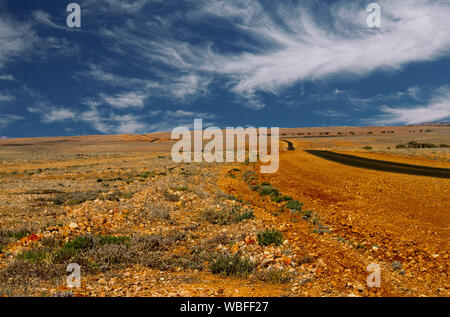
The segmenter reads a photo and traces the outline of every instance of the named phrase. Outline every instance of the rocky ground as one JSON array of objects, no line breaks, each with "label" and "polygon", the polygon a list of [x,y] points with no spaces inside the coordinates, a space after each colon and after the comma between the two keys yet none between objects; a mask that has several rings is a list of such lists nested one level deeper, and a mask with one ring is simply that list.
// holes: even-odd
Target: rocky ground
[{"label": "rocky ground", "polygon": [[[371,171],[374,182],[363,183],[363,173],[350,167],[338,173],[334,163],[324,162],[297,150],[282,153],[280,171],[272,175],[260,175],[258,164],[206,164],[202,163],[174,164],[167,153],[129,152],[26,152],[20,157],[4,154],[0,172],[0,295],[5,296],[433,296],[450,296],[448,257],[448,220],[442,211],[448,205],[445,187],[449,180],[427,180],[428,192],[421,192],[424,198],[433,197],[433,187],[442,189],[433,202],[418,205],[415,222],[408,222],[408,214],[389,215],[388,210],[398,208],[392,200],[398,192],[383,196],[382,192],[404,183],[402,193],[408,201],[417,176],[385,176],[381,172]],[[81,287],[67,287],[67,266],[71,262],[81,266]],[[368,266],[374,264],[381,268],[381,287],[367,287]],[[356,175],[360,175],[359,188],[353,188]]]}]

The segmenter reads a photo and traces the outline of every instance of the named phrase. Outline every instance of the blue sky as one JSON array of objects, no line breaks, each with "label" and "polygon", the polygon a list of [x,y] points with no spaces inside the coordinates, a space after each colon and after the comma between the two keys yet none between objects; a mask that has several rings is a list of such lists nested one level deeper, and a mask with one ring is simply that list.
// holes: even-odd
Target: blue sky
[{"label": "blue sky", "polygon": [[203,118],[205,125],[223,127],[231,126],[282,127],[390,125],[413,124],[431,121],[448,121],[450,114],[450,0],[397,0],[375,1],[381,6],[381,28],[368,28],[366,7],[371,1],[329,1],[179,0],[77,0],[81,7],[81,29],[71,29],[66,26],[66,6],[72,1],[54,0],[0,0],[0,137],[58,136],[90,134],[145,133],[170,130],[178,126],[192,126],[194,118]]}]

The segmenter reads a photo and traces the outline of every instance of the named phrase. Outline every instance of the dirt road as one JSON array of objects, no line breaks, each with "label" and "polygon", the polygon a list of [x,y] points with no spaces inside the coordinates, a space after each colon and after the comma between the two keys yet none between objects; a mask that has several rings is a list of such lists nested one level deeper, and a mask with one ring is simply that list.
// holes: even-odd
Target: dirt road
[{"label": "dirt road", "polygon": [[347,165],[357,167],[381,171],[423,176],[446,178],[450,179],[450,169],[432,167],[386,161],[372,159],[329,151],[311,150],[306,150],[307,153],[314,155],[320,158]]},{"label": "dirt road", "polygon": [[[276,174],[261,175],[262,180],[269,182],[284,194],[292,196],[304,203],[304,209],[316,211],[326,224],[331,228],[332,236],[337,237],[343,241],[355,241],[363,253],[385,263],[401,262],[403,270],[401,274],[406,274],[413,283],[420,283],[415,288],[431,291],[435,294],[446,294],[450,288],[448,276],[449,272],[450,202],[450,179],[396,173],[359,168],[331,161],[303,151],[301,142],[293,142],[297,151],[282,151],[280,158],[280,169]],[[414,164],[414,158],[408,158],[408,163]]]}]

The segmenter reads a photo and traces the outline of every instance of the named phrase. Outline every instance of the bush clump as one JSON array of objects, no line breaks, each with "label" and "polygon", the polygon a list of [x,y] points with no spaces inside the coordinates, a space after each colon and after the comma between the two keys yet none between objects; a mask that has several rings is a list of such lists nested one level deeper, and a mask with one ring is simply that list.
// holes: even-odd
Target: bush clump
[{"label": "bush clump", "polygon": [[287,202],[286,207],[286,208],[300,212],[302,210],[303,204],[301,203],[297,200],[291,200]]},{"label": "bush clump", "polygon": [[272,245],[270,244],[281,245],[283,242],[283,234],[280,232],[276,230],[264,230],[266,231],[259,232],[257,236],[258,242],[260,245],[265,246]]},{"label": "bush clump", "polygon": [[278,203],[281,202],[294,200],[293,199],[291,196],[281,195],[283,196],[279,196],[272,199],[273,201]]},{"label": "bush clump", "polygon": [[220,254],[214,261],[209,264],[209,270],[214,274],[221,274],[226,276],[230,276],[245,277],[254,272],[256,268],[257,264],[253,262],[248,258],[244,258],[237,255]]},{"label": "bush clump", "polygon": [[399,144],[395,147],[398,149],[413,148],[437,148],[438,146],[434,144],[430,143],[419,143],[415,141],[411,141],[406,144]]},{"label": "bush clump", "polygon": [[77,205],[83,203],[87,201],[92,201],[98,198],[101,192],[97,191],[90,191],[82,192],[76,191],[78,192],[65,193],[61,193],[56,196],[52,201],[55,205]]},{"label": "bush clump", "polygon": [[265,183],[264,183],[259,187],[258,191],[261,196],[269,196],[273,199],[274,199],[280,195],[279,190],[276,188],[275,188],[269,184]]},{"label": "bush clump", "polygon": [[215,209],[209,209],[203,212],[202,215],[203,219],[213,224],[225,225],[229,225],[231,224],[240,222],[244,220],[254,218],[253,211],[247,211],[241,212],[240,208],[231,207],[229,208],[224,208],[219,210]]}]

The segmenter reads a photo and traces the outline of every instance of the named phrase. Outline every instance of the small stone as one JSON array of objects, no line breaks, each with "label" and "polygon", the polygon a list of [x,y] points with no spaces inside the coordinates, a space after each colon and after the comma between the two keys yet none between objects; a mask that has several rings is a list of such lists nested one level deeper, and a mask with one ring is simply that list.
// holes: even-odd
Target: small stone
[{"label": "small stone", "polygon": [[69,224],[69,228],[71,229],[75,229],[78,228],[78,224],[74,222],[72,222]]}]

